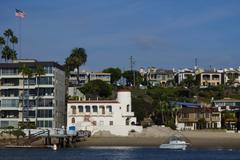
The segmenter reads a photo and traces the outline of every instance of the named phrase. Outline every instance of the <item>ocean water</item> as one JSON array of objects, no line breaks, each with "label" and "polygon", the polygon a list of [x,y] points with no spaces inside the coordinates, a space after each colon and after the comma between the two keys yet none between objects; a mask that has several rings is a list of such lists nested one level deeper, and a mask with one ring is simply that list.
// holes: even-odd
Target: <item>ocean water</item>
[{"label": "ocean water", "polygon": [[240,160],[240,150],[188,150],[184,151],[176,150],[162,150],[158,148],[143,148],[121,147],[92,147],[88,148],[74,148],[60,149],[56,151],[50,149],[0,149],[0,160]]}]

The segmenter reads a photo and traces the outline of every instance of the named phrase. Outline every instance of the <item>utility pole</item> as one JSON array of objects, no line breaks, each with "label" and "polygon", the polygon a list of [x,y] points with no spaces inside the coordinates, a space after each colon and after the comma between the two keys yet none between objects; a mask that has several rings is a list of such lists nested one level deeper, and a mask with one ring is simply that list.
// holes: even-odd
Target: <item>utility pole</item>
[{"label": "utility pole", "polygon": [[195,71],[198,67],[198,61],[196,57],[195,60]]},{"label": "utility pole", "polygon": [[133,69],[135,62],[132,56],[130,58],[130,65],[131,71],[133,74],[133,87],[135,87],[135,71]]}]

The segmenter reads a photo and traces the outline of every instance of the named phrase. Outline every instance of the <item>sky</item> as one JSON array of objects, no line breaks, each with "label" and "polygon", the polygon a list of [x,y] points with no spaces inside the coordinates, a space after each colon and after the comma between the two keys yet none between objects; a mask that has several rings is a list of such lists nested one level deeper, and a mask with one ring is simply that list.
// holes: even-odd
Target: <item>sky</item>
[{"label": "sky", "polygon": [[35,59],[49,61],[55,61],[63,65],[66,57],[70,54],[72,49],[76,47],[85,49],[88,56],[87,62],[81,69],[100,71],[105,68],[110,67],[117,67],[127,71],[130,67],[130,56],[133,56],[135,63],[134,68],[147,67],[151,66],[170,69],[175,68],[194,67],[196,57],[199,66],[207,68],[212,67],[220,68],[227,67],[240,67],[240,0],[50,0],[41,0],[37,1],[31,0],[0,0],[0,36],[7,28],[11,28],[18,37],[20,21],[15,15],[15,8],[23,10],[27,15],[21,22],[21,43],[22,49],[21,58]]}]

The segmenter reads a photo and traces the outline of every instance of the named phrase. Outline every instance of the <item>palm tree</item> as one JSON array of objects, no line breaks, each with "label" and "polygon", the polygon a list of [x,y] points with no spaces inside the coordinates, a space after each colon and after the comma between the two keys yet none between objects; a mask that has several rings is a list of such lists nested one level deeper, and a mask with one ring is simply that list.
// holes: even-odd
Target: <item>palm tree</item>
[{"label": "palm tree", "polygon": [[17,37],[13,35],[10,39],[10,41],[12,44],[12,49],[14,49],[14,44],[17,44],[18,42],[18,38]]},{"label": "palm tree", "polygon": [[[25,85],[24,80],[27,76],[28,84],[28,93],[29,91],[29,79],[32,75],[32,69],[31,69],[27,66],[25,65],[27,64],[23,64],[19,69],[19,73],[21,73],[23,78],[23,87],[22,102],[22,125],[24,122],[24,113],[25,101],[24,103],[25,99]],[[29,92],[28,95],[29,97]]]},{"label": "palm tree", "polygon": [[13,36],[13,31],[11,29],[7,29],[6,31],[5,29],[4,36],[7,37],[7,44],[8,46],[9,38]]},{"label": "palm tree", "polygon": [[5,59],[5,62],[7,62],[7,61],[11,56],[12,51],[10,47],[9,46],[5,46],[2,51],[2,55],[1,58]]},{"label": "palm tree", "polygon": [[77,76],[78,86],[80,83],[79,76],[80,72],[79,67],[84,64],[85,64],[87,60],[87,56],[84,48],[74,48],[73,50],[72,48],[72,52],[70,56],[67,60],[68,64],[66,65],[70,65],[70,68],[77,68]]},{"label": "palm tree", "polygon": [[17,54],[15,50],[11,49],[10,56],[9,54],[9,59],[13,60],[12,61],[17,59]]},{"label": "palm tree", "polygon": [[37,91],[37,96],[36,103],[35,118],[35,123],[37,127],[37,114],[38,110],[39,96],[39,88],[40,82],[39,84],[40,80],[40,77],[45,74],[45,70],[44,69],[41,65],[37,65],[34,73],[36,77],[37,81],[37,86],[38,84]]},{"label": "palm tree", "polygon": [[3,37],[0,36],[0,46],[2,51],[4,44],[5,46],[5,41]]}]

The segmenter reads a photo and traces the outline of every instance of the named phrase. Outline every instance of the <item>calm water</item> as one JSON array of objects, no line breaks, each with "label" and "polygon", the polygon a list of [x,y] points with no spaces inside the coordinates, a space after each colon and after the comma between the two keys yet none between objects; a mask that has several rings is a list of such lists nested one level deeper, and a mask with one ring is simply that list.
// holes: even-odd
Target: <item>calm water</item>
[{"label": "calm water", "polygon": [[56,151],[49,149],[0,149],[0,160],[56,160],[115,160],[177,160],[229,160],[240,160],[240,150],[193,150],[179,151],[161,150],[157,148],[134,148],[114,147],[112,148],[78,148],[60,149]]}]

